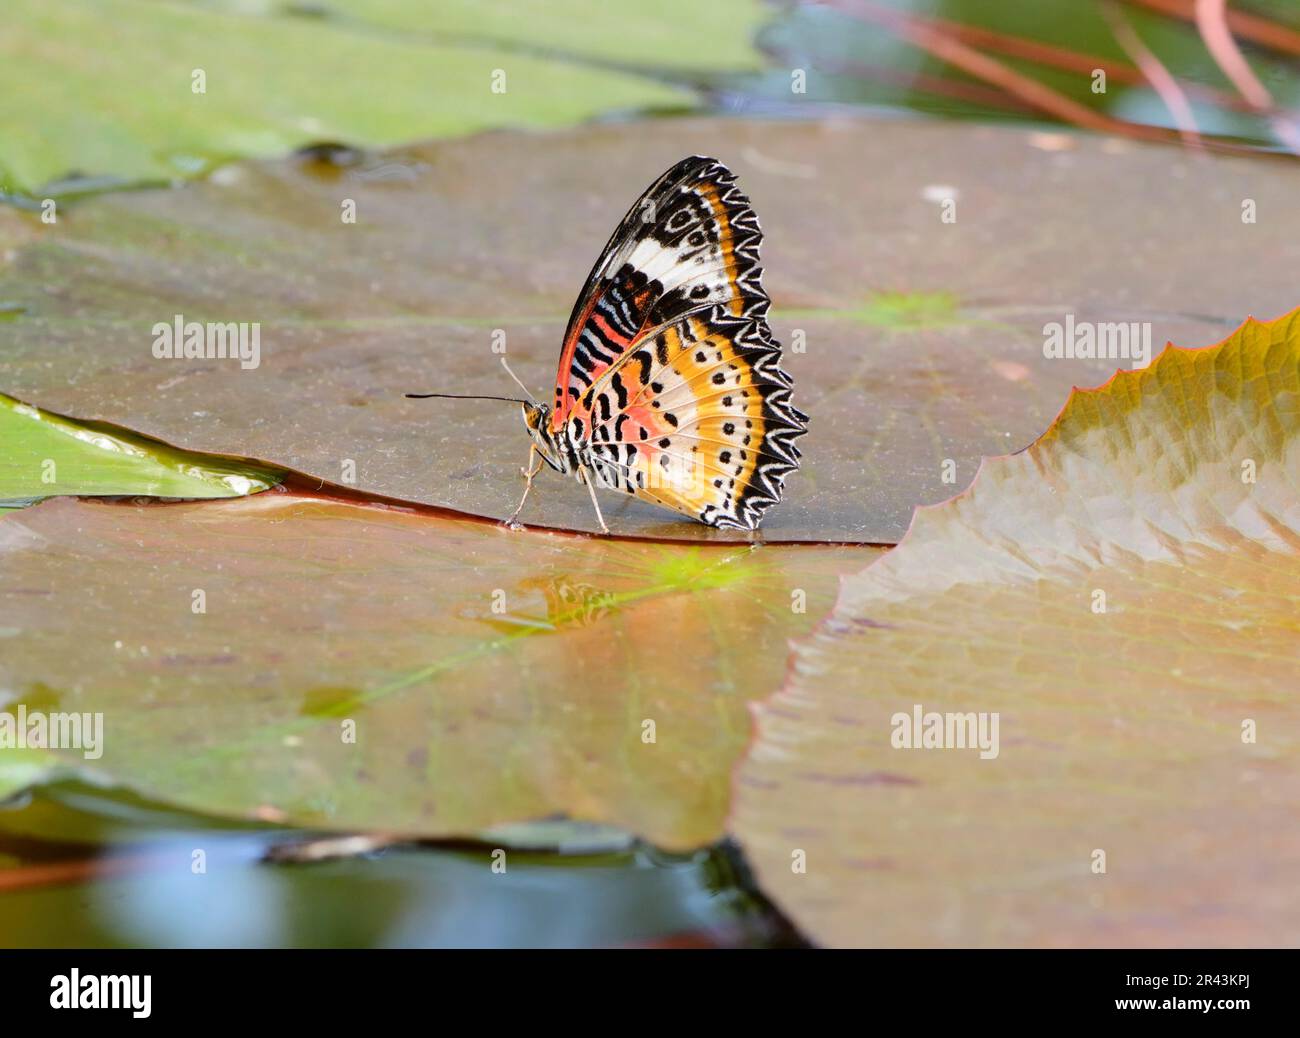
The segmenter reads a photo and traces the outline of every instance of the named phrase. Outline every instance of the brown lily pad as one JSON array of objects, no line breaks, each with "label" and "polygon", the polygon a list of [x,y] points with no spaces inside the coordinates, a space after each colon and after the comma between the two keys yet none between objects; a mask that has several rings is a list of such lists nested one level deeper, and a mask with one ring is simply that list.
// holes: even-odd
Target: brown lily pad
[{"label": "brown lily pad", "polygon": [[804,633],[833,600],[837,573],[878,552],[856,547],[680,546],[510,531],[499,526],[275,490],[252,497],[196,504],[104,503],[58,498],[0,519],[0,712],[102,713],[101,756],[87,758],[83,748],[57,749],[52,763],[0,747],[0,782],[14,783],[44,762],[116,782],[187,808],[329,828],[384,830],[434,836],[473,834],[491,825],[561,815],[622,826],[668,848],[689,848],[716,840],[730,800],[730,771],[751,736],[747,704],[780,683],[791,637]]},{"label": "brown lily pad", "polygon": [[1220,347],[1165,352],[1150,369],[1073,396],[1057,423],[1029,451],[988,462],[969,493],[918,515],[902,545],[845,583],[833,615],[797,648],[790,682],[761,712],[756,748],[740,770],[733,829],[747,848],[762,885],[815,940],[831,945],[1062,946],[1294,946],[1300,934],[1295,888],[1300,875],[1300,703],[1296,682],[1300,567],[1300,311],[1270,324],[1248,323]]},{"label": "brown lily pad", "polygon": [[[1128,361],[1045,358],[1043,325],[1064,320],[1148,323],[1151,343],[1213,340],[1246,313],[1276,313],[1290,305],[1300,246],[1300,217],[1291,203],[1300,173],[1280,162],[1199,156],[1097,138],[1040,136],[1020,130],[898,122],[780,123],[693,119],[535,135],[496,134],[368,156],[328,149],[298,160],[226,167],[205,184],[92,199],[69,210],[35,243],[19,249],[0,291],[25,312],[0,324],[0,390],[63,415],[114,422],[187,449],[259,458],[358,489],[500,519],[514,509],[528,443],[516,409],[506,404],[403,400],[404,391],[510,392],[494,342],[539,396],[550,391],[565,317],[602,242],[645,184],[686,153],[712,153],[735,168],[767,231],[764,256],[776,332],[785,343],[798,406],[812,415],[803,468],[763,527],[768,540],[897,541],[917,504],[941,501],[969,483],[981,457],[1024,446],[1046,429],[1071,384],[1095,384]],[[157,360],[152,354],[153,326],[181,314],[188,320],[261,322],[260,366],[247,370],[228,360]],[[524,520],[544,526],[591,531],[596,521],[581,486],[544,473]],[[730,538],[642,503],[606,495],[613,531],[681,540]],[[1242,223],[1244,200],[1253,200],[1258,222]],[[356,202],[356,223],[342,222],[345,201]],[[955,199],[956,223],[944,223],[946,197]]]}]

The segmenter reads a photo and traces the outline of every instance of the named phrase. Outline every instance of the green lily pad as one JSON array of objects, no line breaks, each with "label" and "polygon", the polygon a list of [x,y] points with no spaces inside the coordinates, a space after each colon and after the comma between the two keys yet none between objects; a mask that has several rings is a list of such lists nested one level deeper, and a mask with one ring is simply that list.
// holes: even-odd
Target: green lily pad
[{"label": "green lily pad", "polygon": [[[1157,352],[1164,340],[1212,341],[1246,313],[1271,314],[1291,305],[1300,253],[1300,216],[1292,202],[1300,174],[1286,165],[1222,158],[1189,159],[1166,149],[1079,137],[1073,151],[1042,151],[1029,133],[962,125],[666,121],[533,136],[497,134],[334,163],[303,159],[225,169],[209,184],[91,199],[24,247],[0,278],[0,296],[25,308],[16,320],[0,322],[0,390],[81,420],[111,421],[186,449],[261,459],[359,490],[501,519],[517,504],[528,439],[516,407],[500,403],[403,399],[404,392],[513,393],[495,345],[539,396],[550,391],[566,314],[607,233],[649,180],[684,154],[713,152],[736,169],[767,231],[763,259],[796,404],[812,416],[803,465],[762,527],[769,541],[897,541],[916,506],[946,499],[969,483],[982,457],[1024,447],[1049,425],[1071,385],[1097,385],[1130,360],[1045,357],[1044,325],[1068,321],[1137,324]],[[180,314],[188,320],[261,323],[261,363],[153,358],[151,328]],[[596,530],[595,518],[582,486],[544,471],[522,519],[542,527]],[[731,537],[643,503],[606,494],[606,515],[615,533],[681,540]],[[944,193],[956,194],[956,223],[943,222]],[[1259,221],[1243,225],[1241,199],[1254,200]],[[344,200],[356,202],[357,223],[341,222]]]},{"label": "green lily pad", "polygon": [[21,403],[0,393],[0,505],[57,495],[140,495],[179,498],[221,498],[259,492],[279,483],[285,473],[257,463],[192,454],[113,427],[77,422]]},{"label": "green lily pad", "polygon": [[[192,5],[140,0],[9,0],[0,41],[0,122],[7,128],[0,158],[0,191],[61,193],[75,186],[41,187],[76,172],[128,182],[188,178],[236,157],[273,157],[314,141],[335,140],[368,147],[507,126],[552,126],[582,121],[602,112],[692,105],[696,95],[686,88],[612,65],[630,50],[629,39],[644,43],[641,68],[694,54],[696,67],[704,67],[714,49],[690,46],[700,28],[697,17],[663,22],[659,33],[622,34],[644,24],[648,11],[625,27],[617,11],[518,2],[495,5],[484,37],[468,38],[468,5],[427,5],[410,2],[336,4],[330,17],[290,16],[286,6],[266,6],[259,17],[246,5]],[[752,0],[711,4],[710,24],[733,20],[734,34],[723,37],[726,61],[743,64],[759,8]],[[518,44],[544,25],[547,32],[538,42],[578,39],[581,58]],[[203,72],[202,92],[196,92],[195,70]]]},{"label": "green lily pad", "polygon": [[[332,0],[314,7],[322,19],[353,31],[387,29],[406,37],[413,32],[441,42],[518,49],[551,57],[636,69],[670,69],[708,75],[756,68],[761,62],[751,40],[769,13],[760,0],[730,0],[702,5],[691,0],[661,0],[653,4],[592,4],[585,0],[507,0],[486,5],[475,0],[441,0],[435,6],[406,0]],[[207,6],[284,17],[286,7],[266,0],[251,4],[246,0],[217,0]]]},{"label": "green lily pad", "polygon": [[61,772],[61,764],[54,755],[43,750],[7,748],[0,750],[0,802],[28,788],[50,780]]},{"label": "green lily pad", "polygon": [[429,836],[470,835],[497,824],[554,816],[621,826],[667,848],[691,848],[719,838],[730,798],[730,771],[751,736],[748,704],[780,682],[790,637],[804,633],[833,600],[837,573],[879,553],[866,547],[674,546],[511,531],[482,521],[458,520],[278,491],[233,500],[178,504],[53,499],[0,521],[0,615],[11,629],[0,653],[0,711],[103,714],[99,748],[58,748],[61,766],[193,810],[333,829],[367,829]]}]

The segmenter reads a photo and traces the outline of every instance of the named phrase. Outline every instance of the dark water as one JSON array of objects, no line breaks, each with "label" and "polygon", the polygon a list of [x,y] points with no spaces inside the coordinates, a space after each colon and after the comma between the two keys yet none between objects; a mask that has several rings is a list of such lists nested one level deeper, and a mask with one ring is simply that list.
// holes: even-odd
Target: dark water
[{"label": "dark water", "polygon": [[666,855],[606,829],[563,833],[564,839],[588,844],[577,854],[507,848],[493,860],[501,842],[395,846],[362,856],[308,863],[267,861],[267,855],[310,839],[308,834],[267,826],[226,824],[77,784],[59,784],[0,807],[0,947],[304,947],[321,946],[408,947],[772,946],[796,942],[780,918],[744,886],[743,864],[732,850],[720,847],[686,856]]}]

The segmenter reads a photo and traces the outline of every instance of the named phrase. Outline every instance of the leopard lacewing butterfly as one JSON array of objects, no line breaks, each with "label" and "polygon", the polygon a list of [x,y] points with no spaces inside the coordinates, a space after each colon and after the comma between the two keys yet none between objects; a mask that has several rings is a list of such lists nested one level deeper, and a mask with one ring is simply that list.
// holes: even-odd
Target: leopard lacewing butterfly
[{"label": "leopard lacewing butterfly", "polygon": [[[755,530],[767,509],[781,500],[785,477],[799,466],[800,452],[794,441],[806,432],[807,416],[791,405],[792,378],[780,368],[781,351],[765,318],[771,302],[762,287],[759,251],[762,235],[755,213],[731,171],[716,159],[697,156],[679,162],[651,185],[618,225],[589,275],[570,316],[563,340],[552,405],[511,397],[485,397],[520,403],[531,441],[524,496],[510,523],[518,516],[542,463],[562,474],[571,473],[588,487],[599,518],[596,487],[621,491],[716,527]],[[446,397],[454,394],[406,394],[412,397]]]}]

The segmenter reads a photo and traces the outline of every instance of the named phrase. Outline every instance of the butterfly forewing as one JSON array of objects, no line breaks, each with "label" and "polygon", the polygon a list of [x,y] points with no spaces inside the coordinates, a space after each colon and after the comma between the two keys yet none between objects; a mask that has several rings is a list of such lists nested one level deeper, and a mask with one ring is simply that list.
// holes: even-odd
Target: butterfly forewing
[{"label": "butterfly forewing", "polygon": [[692,310],[724,302],[732,313],[765,313],[768,301],[761,287],[757,253],[762,234],[748,201],[735,186],[735,176],[716,160],[697,156],[683,160],[652,184],[622,220],[589,275],[566,328],[557,378],[553,424],[559,430],[584,392],[644,334]]},{"label": "butterfly forewing", "polygon": [[714,159],[694,157],[681,162],[652,185],[622,221],[593,270],[569,320],[558,376],[552,430],[565,436],[590,463],[599,482],[713,525],[755,529],[765,509],[780,500],[785,474],[798,466],[799,452],[793,441],[806,431],[806,417],[790,404],[791,379],[779,368],[780,350],[765,319],[769,301],[762,288],[758,252],[761,236],[757,218],[730,171]]}]

